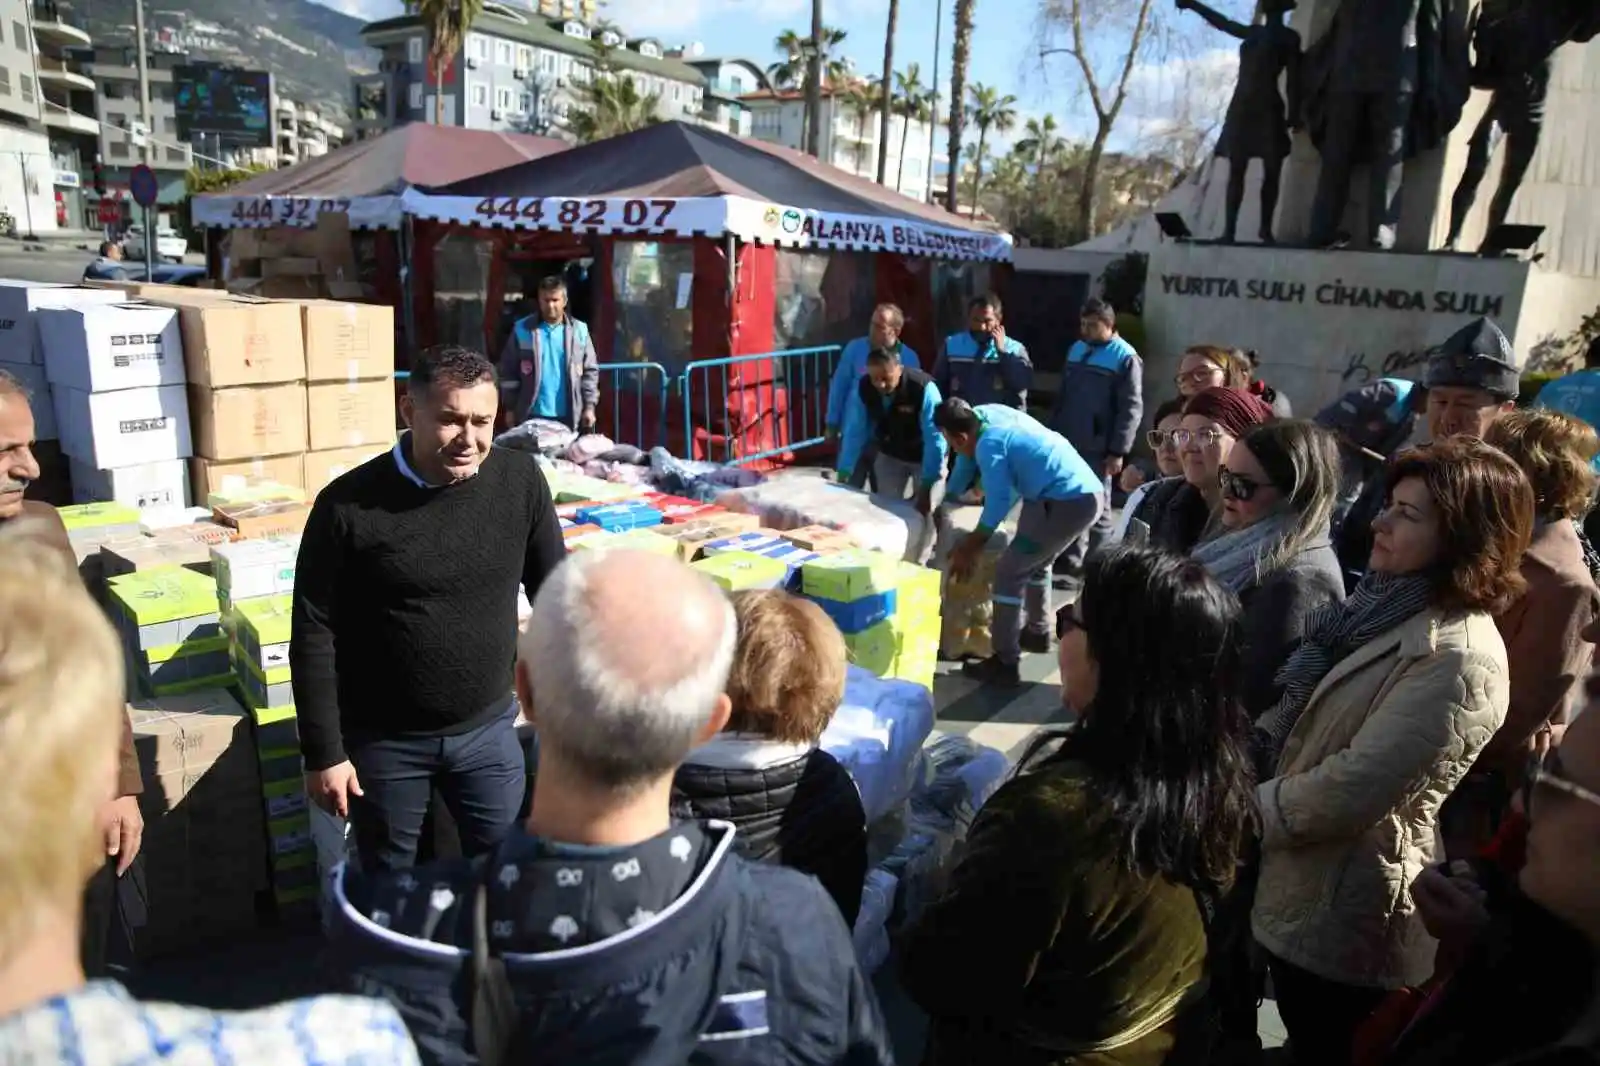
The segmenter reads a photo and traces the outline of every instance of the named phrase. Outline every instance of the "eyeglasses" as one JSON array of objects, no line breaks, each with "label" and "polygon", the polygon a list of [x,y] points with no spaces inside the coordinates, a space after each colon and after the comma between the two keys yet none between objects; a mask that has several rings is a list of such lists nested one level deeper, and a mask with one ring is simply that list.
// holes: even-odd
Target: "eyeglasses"
[{"label": "eyeglasses", "polygon": [[1171,432],[1171,440],[1177,447],[1185,447],[1192,442],[1196,443],[1203,447],[1211,447],[1217,445],[1229,435],[1222,431],[1209,427],[1204,429],[1196,430],[1179,429]]},{"label": "eyeglasses", "polygon": [[1251,478],[1232,472],[1224,466],[1219,471],[1219,483],[1223,497],[1246,503],[1251,500],[1259,490],[1267,486]]},{"label": "eyeglasses", "polygon": [[1201,384],[1211,380],[1214,376],[1223,375],[1223,369],[1212,364],[1176,374],[1174,380],[1177,385],[1181,386],[1186,383]]},{"label": "eyeglasses", "polygon": [[1173,438],[1175,431],[1166,431],[1153,429],[1148,431],[1146,436],[1149,446],[1153,449],[1158,450],[1168,447],[1177,447],[1176,442]]},{"label": "eyeglasses", "polygon": [[1524,813],[1532,817],[1533,799],[1539,788],[1547,788],[1592,805],[1600,806],[1600,793],[1573,782],[1564,777],[1559,756],[1559,749],[1552,749],[1542,759],[1538,756],[1531,757],[1525,771],[1522,789],[1522,803]]},{"label": "eyeglasses", "polygon": [[1058,641],[1064,638],[1066,634],[1072,630],[1084,628],[1082,621],[1075,614],[1076,604],[1071,604],[1058,609],[1056,616],[1056,636]]}]

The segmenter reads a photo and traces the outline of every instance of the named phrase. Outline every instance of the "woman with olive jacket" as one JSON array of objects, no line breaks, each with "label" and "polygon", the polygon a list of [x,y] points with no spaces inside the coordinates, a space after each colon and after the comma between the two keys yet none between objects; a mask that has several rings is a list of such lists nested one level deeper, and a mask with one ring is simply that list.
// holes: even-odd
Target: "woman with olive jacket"
[{"label": "woman with olive jacket", "polygon": [[1533,497],[1526,476],[1505,455],[1473,438],[1455,438],[1397,455],[1387,473],[1388,505],[1377,521],[1368,575],[1345,604],[1325,608],[1309,621],[1305,640],[1280,673],[1284,696],[1262,723],[1269,747],[1281,744],[1276,776],[1257,787],[1262,819],[1262,862],[1251,924],[1268,956],[1276,998],[1298,1066],[1349,1066],[1354,1031],[1390,989],[1419,984],[1431,975],[1435,945],[1417,913],[1408,887],[1422,870],[1443,858],[1436,829],[1439,809],[1505,718],[1510,693],[1506,650],[1492,618],[1523,589],[1518,570],[1533,529]]}]

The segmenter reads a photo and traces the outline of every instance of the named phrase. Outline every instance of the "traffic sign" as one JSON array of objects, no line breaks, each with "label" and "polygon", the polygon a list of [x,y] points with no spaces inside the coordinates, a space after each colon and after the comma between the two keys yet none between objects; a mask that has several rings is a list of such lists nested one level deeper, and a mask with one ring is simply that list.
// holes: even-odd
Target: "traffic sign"
[{"label": "traffic sign", "polygon": [[130,174],[129,185],[132,196],[136,203],[143,207],[148,208],[155,206],[159,193],[159,184],[154,172],[148,165],[141,164],[134,167]]}]

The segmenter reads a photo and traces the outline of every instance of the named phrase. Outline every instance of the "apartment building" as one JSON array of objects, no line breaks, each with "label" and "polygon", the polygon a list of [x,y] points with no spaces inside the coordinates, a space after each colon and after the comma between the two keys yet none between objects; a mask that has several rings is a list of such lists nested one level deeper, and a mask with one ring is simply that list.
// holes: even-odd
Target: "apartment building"
[{"label": "apartment building", "polygon": [[291,166],[326,154],[330,149],[344,143],[344,128],[325,117],[314,106],[279,97],[275,100],[273,108],[274,142],[267,165],[283,167]]},{"label": "apartment building", "polygon": [[[67,23],[54,4],[33,0],[0,0],[0,209],[11,215],[20,233],[38,233],[78,224],[71,195],[79,180],[69,91],[72,79],[61,50],[89,42],[87,34]],[[41,42],[50,59],[40,54]]]},{"label": "apartment building", "polygon": [[93,229],[98,201],[86,195],[85,175],[90,173],[99,148],[100,125],[96,117],[95,83],[84,71],[82,62],[92,42],[87,32],[72,22],[71,6],[50,0],[36,0],[30,5],[41,121],[48,135],[56,221],[66,228]]},{"label": "apartment building", "polygon": [[[930,123],[891,116],[886,177],[886,185],[913,199],[928,201],[930,194],[930,177],[936,178],[947,170],[947,128],[941,120],[935,133]],[[821,116],[820,158],[843,170],[866,178],[876,178],[880,125],[878,113],[858,114],[850,107],[848,92],[831,88],[823,93]],[[751,138],[802,150],[805,103],[803,91],[765,88],[744,96],[741,101],[751,114]],[[929,150],[930,132],[935,136],[931,160]]]},{"label": "apartment building", "polygon": [[161,204],[175,204],[183,198],[182,176],[193,163],[191,147],[179,139],[174,93],[174,68],[188,62],[186,55],[154,46],[147,51],[147,75],[150,93],[149,128],[143,131],[135,46],[131,44],[101,44],[94,47],[85,71],[99,89],[95,99],[100,126],[99,147],[108,186],[125,187],[132,167],[147,162],[161,179]]},{"label": "apartment building", "polygon": [[677,56],[669,56],[654,39],[624,40],[618,33],[577,17],[547,17],[530,8],[519,9],[488,2],[458,51],[443,71],[442,94],[428,60],[426,34],[417,16],[405,15],[368,24],[362,32],[366,42],[381,53],[380,73],[352,78],[356,136],[372,135],[409,121],[440,122],[477,129],[559,135],[569,114],[582,100],[578,89],[593,77],[594,44],[607,47],[612,65],[625,76],[633,78],[642,93],[657,95],[662,118],[700,121],[706,87],[706,76]]},{"label": "apartment building", "polygon": [[752,112],[743,100],[747,95],[770,89],[768,78],[759,65],[750,60],[733,58],[700,57],[684,52],[668,52],[669,56],[678,58],[701,73],[706,80],[701,118],[704,124],[739,137],[750,137],[752,133]]}]

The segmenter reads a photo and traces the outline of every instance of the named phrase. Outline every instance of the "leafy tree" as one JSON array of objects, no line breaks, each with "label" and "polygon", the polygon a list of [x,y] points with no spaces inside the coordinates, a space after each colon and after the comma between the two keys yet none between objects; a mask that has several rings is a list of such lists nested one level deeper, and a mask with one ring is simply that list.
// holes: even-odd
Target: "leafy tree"
[{"label": "leafy tree", "polygon": [[[774,87],[781,90],[793,90],[807,87],[807,74],[813,49],[810,36],[801,36],[797,31],[791,29],[780,32],[773,45],[785,58],[769,66],[767,73]],[[823,83],[829,86],[837,85],[848,80],[848,70],[841,54],[841,47],[847,35],[845,31],[823,26],[821,35]],[[809,98],[803,110],[800,146],[804,151],[810,143],[814,116]]]},{"label": "leafy tree", "polygon": [[209,170],[191,167],[185,174],[185,189],[189,196],[222,192],[247,179],[273,168],[257,164],[248,164],[244,166]]},{"label": "leafy tree", "polygon": [[852,154],[855,172],[861,174],[865,165],[866,147],[865,131],[868,121],[878,113],[881,94],[878,83],[854,83],[842,96],[843,106],[854,122],[855,134],[852,147]]},{"label": "leafy tree", "polygon": [[1053,116],[1048,114],[1040,118],[1028,118],[1024,125],[1024,136],[1015,143],[1015,150],[1036,172],[1041,171],[1058,157],[1066,146],[1065,141],[1059,136],[1056,121]]},{"label": "leafy tree", "polygon": [[484,0],[407,0],[408,11],[419,16],[429,40],[428,55],[435,81],[435,124],[444,124],[444,76],[446,68],[460,51],[467,34],[473,24],[483,12]]},{"label": "leafy tree", "polygon": [[902,118],[902,127],[895,190],[900,191],[903,180],[906,144],[910,126],[913,122],[928,121],[931,116],[931,90],[920,81],[920,64],[911,63],[905,72],[895,73],[894,111]]},{"label": "leafy tree", "polygon": [[566,120],[567,128],[579,143],[588,143],[635,131],[660,122],[660,94],[642,94],[632,73],[618,73],[610,57],[611,50],[598,35],[590,44],[594,55],[592,77],[574,89],[579,105]]},{"label": "leafy tree", "polygon": [[979,132],[973,159],[972,204],[977,210],[982,185],[987,137],[990,131],[1003,134],[1010,131],[1015,125],[1017,114],[1015,109],[1016,97],[980,83],[976,83],[970,88],[971,101],[967,109],[969,117]]}]

